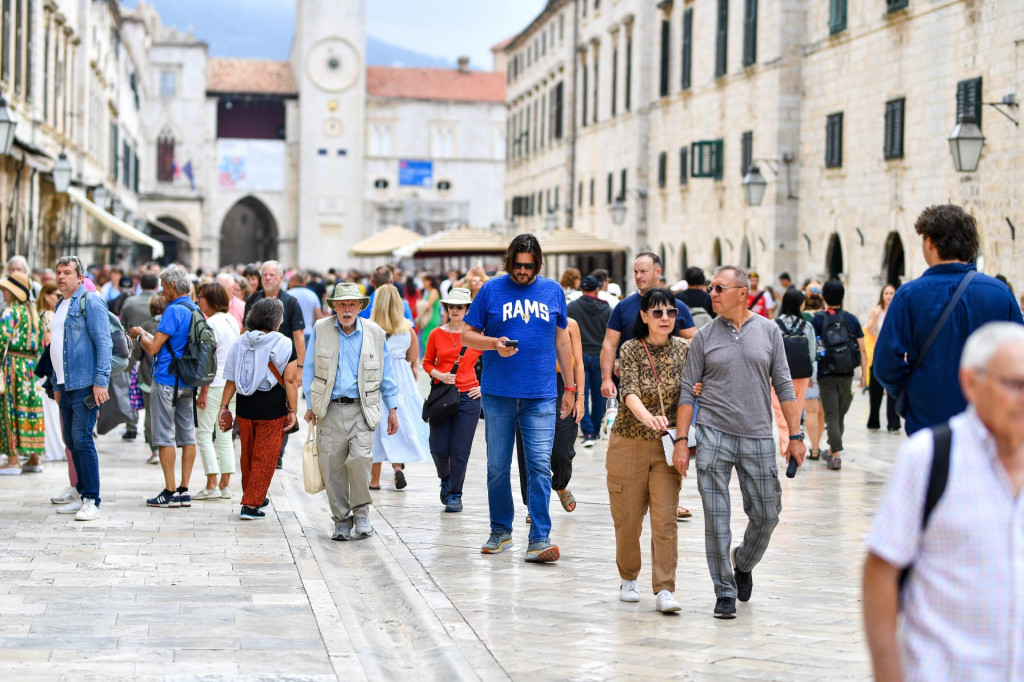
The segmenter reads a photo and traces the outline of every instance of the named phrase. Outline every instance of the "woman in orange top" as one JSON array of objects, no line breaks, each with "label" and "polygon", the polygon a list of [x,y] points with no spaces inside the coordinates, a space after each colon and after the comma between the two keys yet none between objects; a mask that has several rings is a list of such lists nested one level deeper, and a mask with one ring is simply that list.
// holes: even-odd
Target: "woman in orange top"
[{"label": "woman in orange top", "polygon": [[[423,357],[423,368],[433,380],[456,385],[461,397],[459,409],[455,415],[443,421],[430,420],[430,449],[440,481],[440,498],[447,512],[459,512],[463,511],[462,490],[473,440],[480,416],[480,385],[473,368],[483,351],[467,348],[460,361],[459,354],[462,349],[461,333],[465,327],[463,319],[471,302],[471,294],[468,288],[452,288],[447,297],[440,301],[447,312],[449,323],[430,331]],[[460,363],[456,374],[451,372],[458,359]]]}]

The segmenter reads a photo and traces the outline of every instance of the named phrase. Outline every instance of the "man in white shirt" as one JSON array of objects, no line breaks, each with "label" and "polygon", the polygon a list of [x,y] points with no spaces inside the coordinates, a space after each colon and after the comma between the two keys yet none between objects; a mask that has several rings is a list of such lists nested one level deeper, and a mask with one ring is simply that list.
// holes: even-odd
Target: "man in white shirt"
[{"label": "man in white shirt", "polygon": [[[1003,322],[984,325],[968,338],[961,358],[959,380],[969,408],[948,422],[952,434],[945,487],[929,518],[924,519],[925,493],[929,491],[935,448],[932,443],[943,440],[931,428],[918,431],[902,448],[868,537],[863,596],[866,631],[876,680],[1019,680],[1024,667],[1024,411],[1024,326]],[[912,565],[913,569],[901,591],[900,572]]]}]

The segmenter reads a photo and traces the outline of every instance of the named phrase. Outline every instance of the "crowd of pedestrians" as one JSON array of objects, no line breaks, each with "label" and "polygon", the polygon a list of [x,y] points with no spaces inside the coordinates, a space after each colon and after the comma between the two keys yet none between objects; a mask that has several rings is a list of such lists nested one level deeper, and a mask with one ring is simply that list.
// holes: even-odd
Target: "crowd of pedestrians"
[{"label": "crowd of pedestrians", "polygon": [[[358,540],[374,534],[369,512],[386,462],[398,491],[410,485],[405,465],[432,459],[445,512],[461,513],[473,437],[484,417],[489,535],[480,552],[497,556],[512,547],[516,521],[510,469],[515,448],[528,530],[527,562],[555,563],[565,551],[553,542],[552,491],[566,513],[578,505],[570,487],[576,447],[593,448],[610,422],[605,466],[621,601],[640,602],[642,520],[650,513],[652,582],[657,611],[676,612],[677,520],[693,516],[679,501],[692,458],[704,520],[706,559],[715,594],[714,617],[732,618],[753,593],[753,573],[768,550],[782,511],[779,456],[792,472],[809,460],[825,460],[830,471],[842,469],[847,415],[856,389],[869,391],[868,430],[880,430],[883,399],[888,432],[911,434],[896,464],[869,538],[864,587],[869,642],[879,678],[931,679],[948,670],[998,670],[1023,663],[1018,622],[995,618],[983,643],[963,625],[998,610],[1002,590],[1024,595],[1019,571],[1024,543],[1004,544],[1020,525],[1024,482],[1024,324],[1019,303],[1004,281],[977,272],[978,232],[973,218],[957,206],[927,208],[915,223],[928,269],[913,282],[885,284],[864,325],[846,307],[843,281],[810,279],[797,289],[788,273],[780,274],[778,291],[760,285],[758,274],[733,265],[717,268],[708,284],[704,270],[691,266],[677,285],[666,287],[659,255],[642,251],[633,260],[634,293],[621,299],[606,271],[565,270],[558,280],[545,278],[542,241],[530,233],[513,238],[501,269],[410,273],[386,264],[367,273],[291,271],[275,260],[195,274],[178,265],[87,269],[72,255],[32,278],[22,257],[12,258],[0,283],[3,397],[0,407],[1,476],[39,473],[45,462],[66,459],[70,486],[52,498],[58,510],[85,522],[100,517],[100,471],[93,435],[100,412],[117,412],[127,441],[144,436],[152,463],[162,466],[162,489],[144,504],[163,509],[232,498],[232,475],[241,476],[241,520],[265,518],[269,489],[304,401],[337,540]],[[738,545],[732,541],[730,483],[735,469],[747,524]],[[198,450],[206,483],[194,496],[189,487]],[[969,598],[940,587],[966,581],[977,586]],[[432,386],[426,399],[417,387],[421,368]]]}]

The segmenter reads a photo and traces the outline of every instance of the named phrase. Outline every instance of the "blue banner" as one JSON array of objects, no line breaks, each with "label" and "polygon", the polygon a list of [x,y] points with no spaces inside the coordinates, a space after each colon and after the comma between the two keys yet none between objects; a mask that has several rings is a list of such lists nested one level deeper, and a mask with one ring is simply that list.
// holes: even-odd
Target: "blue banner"
[{"label": "blue banner", "polygon": [[433,164],[429,161],[423,161],[401,160],[399,171],[399,186],[431,187],[433,183],[432,179],[433,175]]}]

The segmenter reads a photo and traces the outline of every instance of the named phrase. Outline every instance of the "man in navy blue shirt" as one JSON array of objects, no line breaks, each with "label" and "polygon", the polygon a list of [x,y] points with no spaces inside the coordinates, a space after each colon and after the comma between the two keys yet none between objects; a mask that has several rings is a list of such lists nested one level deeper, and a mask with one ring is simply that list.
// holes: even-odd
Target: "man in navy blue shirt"
[{"label": "man in navy blue shirt", "polygon": [[[564,293],[558,282],[537,275],[543,264],[542,248],[533,234],[521,234],[512,240],[506,254],[505,269],[509,274],[486,281],[466,315],[462,341],[465,346],[484,351],[482,358],[481,399],[486,425],[488,499],[491,534],[481,553],[499,554],[512,546],[513,501],[510,478],[511,463],[517,425],[522,435],[526,464],[528,512],[532,520],[526,562],[555,562],[560,556],[558,547],[550,542],[551,454],[558,411],[563,418],[574,408],[576,391]],[[561,406],[557,406],[556,359],[565,385]]]},{"label": "man in navy blue shirt", "polygon": [[[906,390],[907,404],[905,427],[908,434],[945,421],[966,409],[967,403],[962,393],[957,375],[962,351],[968,337],[979,327],[991,321],[1007,321],[1024,324],[1021,311],[1008,287],[994,278],[978,273],[971,282],[927,354],[919,360],[920,352],[940,315],[964,277],[975,268],[973,262],[979,252],[979,240],[975,218],[959,207],[952,205],[939,205],[926,208],[915,222],[915,230],[921,236],[924,258],[929,267],[919,278],[900,287],[892,301],[876,343],[873,365],[875,375],[890,395]],[[911,366],[917,361],[921,362],[911,375]]]},{"label": "man in navy blue shirt", "polygon": [[[632,338],[632,330],[640,311],[642,295],[648,290],[659,285],[662,273],[662,262],[658,255],[648,252],[642,252],[636,256],[634,263],[634,277],[638,291],[622,300],[613,310],[608,322],[601,354],[601,366],[602,380],[601,393],[606,398],[616,397],[617,391],[612,377],[616,358],[621,345]],[[687,305],[677,298],[675,303],[678,310],[676,330],[684,339],[691,339],[696,332],[696,327]]]}]

